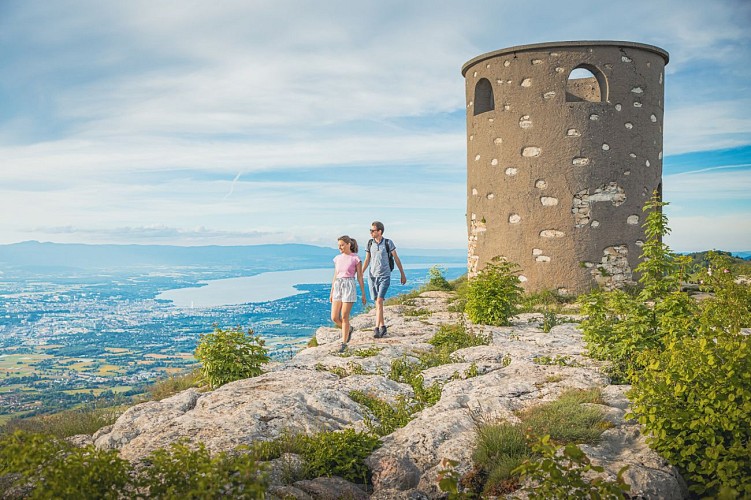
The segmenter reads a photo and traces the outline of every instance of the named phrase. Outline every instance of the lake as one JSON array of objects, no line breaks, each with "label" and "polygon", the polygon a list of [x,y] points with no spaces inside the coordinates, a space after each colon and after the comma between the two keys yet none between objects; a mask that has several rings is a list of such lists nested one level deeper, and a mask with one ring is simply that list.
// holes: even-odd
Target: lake
[{"label": "lake", "polygon": [[[247,277],[221,279],[198,282],[203,286],[166,290],[155,298],[172,301],[175,306],[183,308],[208,308],[251,303],[270,302],[300,294],[309,293],[309,290],[298,288],[302,285],[327,284],[331,282],[333,275],[333,267],[269,272]],[[427,273],[429,268],[437,265],[451,272],[446,275],[459,276],[467,266],[462,263],[452,263],[448,264],[419,264],[405,265],[405,272],[412,281],[416,271]],[[397,270],[392,276],[392,288],[399,293],[404,293],[412,289],[408,280],[407,287],[401,287],[398,283],[399,275]]]}]

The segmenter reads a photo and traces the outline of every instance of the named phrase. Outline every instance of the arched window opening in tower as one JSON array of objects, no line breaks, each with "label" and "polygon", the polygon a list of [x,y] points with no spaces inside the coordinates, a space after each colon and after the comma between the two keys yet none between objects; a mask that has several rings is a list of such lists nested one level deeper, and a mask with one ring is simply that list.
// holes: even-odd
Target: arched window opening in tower
[{"label": "arched window opening in tower", "polygon": [[494,109],[494,103],[493,90],[491,84],[488,79],[482,78],[477,83],[475,88],[474,111],[474,116]]},{"label": "arched window opening in tower", "polygon": [[566,87],[566,102],[607,102],[607,82],[603,73],[593,66],[584,64],[577,66],[569,75]]}]

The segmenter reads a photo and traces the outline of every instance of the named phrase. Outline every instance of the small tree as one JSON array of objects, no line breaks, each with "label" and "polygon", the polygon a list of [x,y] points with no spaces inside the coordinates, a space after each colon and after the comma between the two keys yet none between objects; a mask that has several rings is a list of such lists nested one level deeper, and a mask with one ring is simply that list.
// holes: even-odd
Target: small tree
[{"label": "small tree", "polygon": [[469,317],[474,323],[498,326],[506,326],[510,324],[509,318],[517,313],[523,291],[517,274],[519,269],[517,265],[499,257],[494,257],[479,274],[469,281],[468,286],[466,310]]},{"label": "small tree", "polygon": [[245,333],[240,326],[230,329],[223,329],[215,326],[213,333],[202,334],[194,356],[202,363],[201,373],[212,389],[233,381],[257,376],[262,373],[261,365],[269,361],[268,350],[264,347],[265,341],[249,329]]}]

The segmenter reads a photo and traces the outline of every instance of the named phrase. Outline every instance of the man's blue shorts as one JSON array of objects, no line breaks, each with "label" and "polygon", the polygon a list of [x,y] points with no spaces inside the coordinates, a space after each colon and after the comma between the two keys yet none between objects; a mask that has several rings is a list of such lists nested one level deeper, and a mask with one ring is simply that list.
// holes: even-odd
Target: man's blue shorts
[{"label": "man's blue shorts", "polygon": [[371,298],[374,302],[378,298],[385,298],[386,293],[390,285],[390,276],[379,277],[375,277],[369,276],[368,281]]}]

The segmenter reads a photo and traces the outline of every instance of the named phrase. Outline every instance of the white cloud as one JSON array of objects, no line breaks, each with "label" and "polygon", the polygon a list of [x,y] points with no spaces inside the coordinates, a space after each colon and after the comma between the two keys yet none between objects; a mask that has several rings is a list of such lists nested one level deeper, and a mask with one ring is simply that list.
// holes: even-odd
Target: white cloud
[{"label": "white cloud", "polygon": [[[751,143],[751,120],[738,111],[751,107],[747,93],[751,39],[748,32],[749,3],[720,0],[709,9],[699,0],[638,1],[625,8],[583,0],[569,2],[451,1],[443,2],[335,1],[320,3],[293,1],[153,1],[105,2],[74,0],[49,3],[31,0],[6,5],[0,20],[0,40],[7,55],[0,64],[0,87],[11,96],[0,120],[0,212],[18,214],[4,223],[0,243],[27,237],[32,228],[76,228],[53,235],[74,238],[169,239],[176,243],[256,241],[260,238],[324,243],[341,231],[358,231],[374,218],[384,219],[396,241],[408,246],[464,246],[466,241],[464,186],[455,174],[465,168],[463,63],[482,53],[518,44],[577,39],[625,39],[662,46],[672,54],[666,84],[665,155]],[[709,197],[729,186],[713,174],[699,179],[666,178],[666,190]],[[331,181],[331,167],[351,167],[351,173],[341,180]],[[399,178],[384,180],[380,169],[401,169]],[[721,88],[700,71],[709,68],[721,79]],[[313,171],[321,177],[305,182],[296,178]],[[264,181],[253,180],[253,173],[265,173]]]}]

